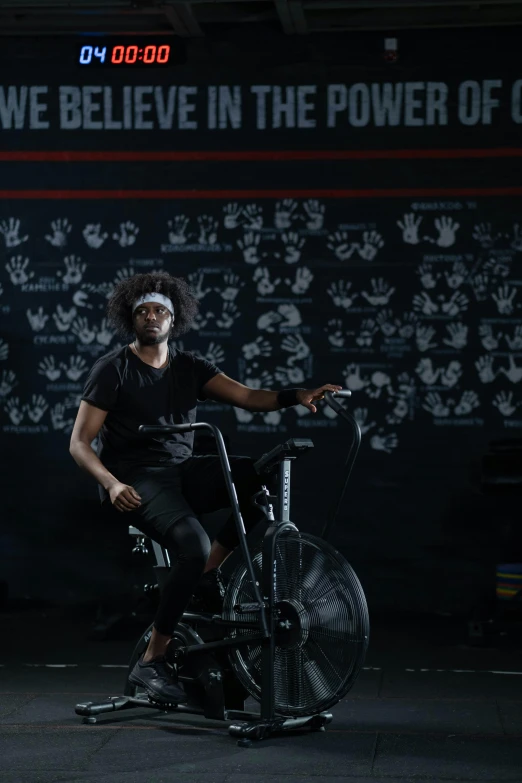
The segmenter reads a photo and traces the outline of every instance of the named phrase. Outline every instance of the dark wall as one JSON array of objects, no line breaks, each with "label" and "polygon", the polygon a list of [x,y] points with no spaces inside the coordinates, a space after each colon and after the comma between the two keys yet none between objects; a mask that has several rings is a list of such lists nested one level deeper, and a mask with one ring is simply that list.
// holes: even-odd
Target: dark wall
[{"label": "dark wall", "polygon": [[[32,595],[59,602],[81,601],[118,590],[126,573],[126,525],[109,529],[100,517],[94,484],[70,460],[68,442],[86,372],[96,358],[119,343],[104,321],[104,306],[115,282],[125,275],[159,268],[189,278],[201,302],[200,318],[181,344],[216,362],[232,377],[254,387],[314,386],[329,382],[348,387],[364,434],[362,451],[333,539],[359,572],[372,608],[466,612],[492,588],[495,562],[516,557],[498,533],[510,513],[479,492],[478,466],[491,438],[515,437],[522,427],[520,381],[522,374],[522,226],[520,156],[522,73],[514,68],[520,31],[435,31],[400,37],[400,62],[392,67],[381,61],[381,35],[334,36],[295,40],[261,27],[254,38],[237,31],[188,44],[184,62],[168,68],[79,66],[76,40],[5,40],[0,63],[0,253],[2,490],[3,504],[1,575],[9,581],[13,595]],[[198,418],[216,422],[230,438],[233,452],[256,455],[294,434],[314,438],[315,452],[296,466],[294,518],[302,528],[317,532],[334,495],[347,445],[347,428],[322,406],[315,416],[302,409],[253,415],[224,405],[203,404]]]}]

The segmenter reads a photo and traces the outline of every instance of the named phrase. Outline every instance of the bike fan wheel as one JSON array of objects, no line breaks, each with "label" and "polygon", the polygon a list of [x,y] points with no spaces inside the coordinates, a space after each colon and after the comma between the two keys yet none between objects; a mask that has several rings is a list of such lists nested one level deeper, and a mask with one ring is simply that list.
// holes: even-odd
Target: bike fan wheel
[{"label": "bike fan wheel", "polygon": [[[275,710],[283,716],[303,716],[323,711],[339,701],[352,687],[363,664],[369,638],[369,617],[363,590],[355,573],[344,557],[322,539],[295,531],[291,531],[278,537],[276,548],[276,572],[275,597],[276,617],[274,689]],[[261,644],[253,643],[231,649],[229,657],[239,681],[255,700],[261,700]],[[241,564],[232,575],[225,596],[223,615],[227,620],[257,621],[257,613],[238,614],[235,606],[256,601],[245,565]],[[262,553],[259,548],[252,556],[256,580],[262,586]],[[250,630],[234,629],[231,635],[252,635]]]}]

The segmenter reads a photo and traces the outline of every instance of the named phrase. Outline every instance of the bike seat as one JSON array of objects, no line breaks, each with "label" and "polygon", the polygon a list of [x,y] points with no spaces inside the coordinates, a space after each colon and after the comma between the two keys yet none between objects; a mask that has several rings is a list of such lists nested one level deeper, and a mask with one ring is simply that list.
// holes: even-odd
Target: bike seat
[{"label": "bike seat", "polygon": [[268,474],[274,471],[281,461],[285,459],[296,459],[308,450],[314,446],[313,441],[308,438],[292,438],[276,446],[270,451],[262,455],[254,464],[254,466],[258,474]]}]

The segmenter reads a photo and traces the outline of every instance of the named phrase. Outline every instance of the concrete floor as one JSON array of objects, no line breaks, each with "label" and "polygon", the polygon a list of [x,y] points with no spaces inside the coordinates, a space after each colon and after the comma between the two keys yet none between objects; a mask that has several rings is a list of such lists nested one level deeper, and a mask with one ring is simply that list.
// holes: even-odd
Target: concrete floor
[{"label": "concrete floor", "polygon": [[393,781],[522,781],[522,658],[519,646],[504,642],[481,648],[469,646],[465,625],[438,619],[421,622],[404,620],[395,628],[388,617],[373,620],[371,641],[365,667],[351,692],[332,709],[334,720],[324,733],[299,732],[271,738],[240,749],[222,722],[139,709],[102,716],[96,725],[84,725],[73,709],[77,702],[102,699],[122,692],[126,664],[136,634],[120,632],[121,639],[98,641],[89,638],[92,623],[55,610],[42,612],[13,612],[0,615],[2,646],[0,665],[0,783],[50,783],[54,781],[103,781],[133,783],[294,783],[311,778],[326,783],[381,783]]}]

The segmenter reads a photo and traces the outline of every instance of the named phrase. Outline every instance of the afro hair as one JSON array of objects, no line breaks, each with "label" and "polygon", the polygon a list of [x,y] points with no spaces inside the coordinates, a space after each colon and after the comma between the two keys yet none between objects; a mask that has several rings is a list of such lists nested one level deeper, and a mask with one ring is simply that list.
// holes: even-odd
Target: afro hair
[{"label": "afro hair", "polygon": [[110,322],[117,330],[120,335],[125,336],[134,333],[132,305],[137,298],[147,293],[158,292],[170,298],[174,306],[175,313],[171,330],[169,335],[171,339],[189,331],[199,309],[199,302],[191,292],[189,285],[184,278],[174,277],[163,271],[138,274],[120,281],[116,286],[107,304],[107,316]]}]

